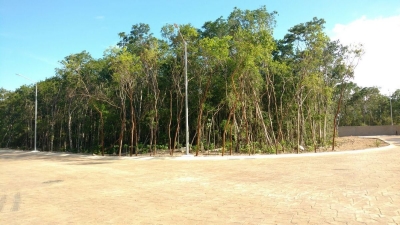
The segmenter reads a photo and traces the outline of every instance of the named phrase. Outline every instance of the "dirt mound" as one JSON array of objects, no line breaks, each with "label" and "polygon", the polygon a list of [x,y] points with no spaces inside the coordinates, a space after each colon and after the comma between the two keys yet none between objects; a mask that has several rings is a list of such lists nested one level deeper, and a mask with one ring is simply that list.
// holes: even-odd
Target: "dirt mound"
[{"label": "dirt mound", "polygon": [[371,138],[357,137],[352,136],[348,137],[340,137],[335,139],[335,150],[337,151],[358,150],[371,148],[375,148],[387,146],[389,145],[385,142],[379,139],[375,138]]}]

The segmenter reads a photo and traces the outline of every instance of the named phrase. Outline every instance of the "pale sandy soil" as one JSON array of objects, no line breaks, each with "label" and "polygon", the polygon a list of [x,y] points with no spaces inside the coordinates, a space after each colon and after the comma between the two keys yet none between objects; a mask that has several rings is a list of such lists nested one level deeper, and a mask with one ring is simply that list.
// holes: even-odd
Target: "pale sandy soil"
[{"label": "pale sandy soil", "polygon": [[379,139],[375,138],[354,137],[353,136],[349,137],[340,137],[336,139],[335,150],[336,151],[357,150],[382,147],[387,146],[388,146],[388,144]]},{"label": "pale sandy soil", "polygon": [[[119,160],[119,157],[83,157],[73,154],[50,154],[46,152],[37,153],[6,150],[0,150],[0,225],[73,224],[108,224],[166,224],[178,225],[197,224],[205,225],[222,224],[237,225],[250,224],[400,224],[400,136],[381,137],[395,145],[389,150],[361,151],[357,154],[327,154],[309,153],[319,157],[285,157],[245,160],[154,160],[147,155],[137,160]],[[339,148],[350,150],[355,148],[376,147],[376,141],[350,137],[339,140]]]},{"label": "pale sandy soil", "polygon": [[[377,148],[388,146],[386,142],[374,137],[360,137],[353,136],[349,137],[337,137],[335,140],[335,151],[347,151]],[[169,150],[158,150],[156,155],[148,153],[144,154],[139,154],[136,156],[143,157],[171,157]],[[199,152],[198,156],[216,156],[221,155],[221,149],[217,149],[213,151],[212,150],[208,151]],[[175,150],[173,157],[180,157],[186,153],[186,149],[182,148],[183,149]],[[325,147],[321,147],[317,149],[317,152],[332,152],[332,146],[327,146]],[[286,149],[285,152],[280,151],[279,154],[297,154],[296,150],[292,150]],[[303,153],[314,152],[314,148],[308,149],[307,148],[303,151],[298,152]],[[122,151],[122,156],[124,157],[129,156],[129,152]],[[232,155],[249,155],[246,153],[237,153],[233,152]],[[223,155],[230,155],[228,148]],[[250,155],[259,154],[265,154],[267,153],[255,152]],[[191,150],[190,154],[195,154],[195,150]],[[119,156],[118,155],[107,155],[110,156]],[[62,152],[65,153],[71,153],[67,152]]]},{"label": "pale sandy soil", "polygon": [[[337,137],[335,140],[335,147],[334,151],[345,151],[358,150],[376,148],[384,147],[390,145],[385,142],[377,138],[371,137],[361,137],[352,136],[348,137]],[[221,152],[205,151],[203,153],[199,152],[199,156],[210,156],[221,155]],[[331,145],[326,147],[321,147],[317,149],[317,152],[328,152],[332,151]],[[169,152],[165,151],[158,151],[156,156],[160,156],[165,157],[169,156]],[[179,151],[175,151],[174,156],[180,156],[183,154]],[[314,149],[306,149],[302,152],[314,152]],[[296,153],[296,151],[290,152],[286,150],[285,154]],[[225,155],[229,155],[229,151],[225,151]],[[239,155],[238,153],[232,153],[235,155]],[[194,150],[191,154],[195,154]],[[282,152],[278,153],[282,155]],[[241,155],[246,155],[245,153]]]}]

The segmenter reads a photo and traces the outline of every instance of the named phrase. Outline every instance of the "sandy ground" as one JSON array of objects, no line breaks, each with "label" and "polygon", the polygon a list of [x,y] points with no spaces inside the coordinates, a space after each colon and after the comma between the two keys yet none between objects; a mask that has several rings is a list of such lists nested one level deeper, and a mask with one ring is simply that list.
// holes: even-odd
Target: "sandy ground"
[{"label": "sandy ground", "polygon": [[[335,151],[345,151],[358,150],[376,148],[384,147],[390,145],[377,137],[363,137],[351,136],[349,137],[337,137],[335,140]],[[199,156],[210,156],[221,155],[221,153],[209,151],[204,151],[203,153],[199,152]],[[331,145],[326,147],[317,148],[317,152],[328,152],[332,151]],[[168,157],[170,152],[164,151],[158,151],[156,156]],[[299,153],[314,152],[314,149],[306,149],[303,151]],[[174,153],[174,156],[180,156],[183,154],[179,151]],[[228,150],[224,155],[229,155]],[[285,152],[285,154],[291,154],[291,152]],[[240,154],[234,153],[235,156]],[[193,154],[195,152],[190,152]],[[247,155],[246,153],[242,155]],[[149,156],[150,154],[146,155]],[[278,153],[281,154],[283,153]]]},{"label": "sandy ground", "polygon": [[[103,157],[73,154],[4,150],[0,150],[0,224],[14,225],[55,224],[197,224],[229,224],[233,225],[266,224],[400,224],[400,136],[381,137],[394,145],[376,149],[375,140],[370,143],[375,149],[344,152],[272,156],[267,158],[257,157],[213,157],[219,160],[194,160],[201,158],[169,157]],[[345,138],[339,146],[343,150],[346,145],[351,149],[368,146],[366,139]]]},{"label": "sandy ground", "polygon": [[[363,137],[351,136],[349,137],[337,137],[335,140],[335,152],[342,151],[346,151],[367,149],[384,147],[390,145],[377,137]],[[169,150],[157,150],[156,155],[148,153],[144,154],[137,154],[138,157],[171,157]],[[221,149],[214,151],[207,151],[199,152],[198,156],[205,156],[203,157],[212,156],[216,156],[221,155]],[[180,150],[176,149],[172,157],[180,157],[187,153],[183,147],[180,152]],[[317,149],[317,152],[332,152],[332,146],[328,146],[326,147],[321,147]],[[297,154],[296,150],[289,151],[287,150],[284,152],[279,152],[279,154]],[[314,148],[310,149],[306,149],[303,151],[298,152],[300,153],[307,153],[314,152]],[[234,153],[233,151],[232,155],[238,156],[242,155],[244,156],[250,154],[244,153]],[[123,151],[121,157],[129,156],[129,152]],[[224,155],[228,156],[230,151],[226,150]],[[195,150],[191,150],[190,154],[195,154]],[[60,152],[63,153],[72,154],[69,152]],[[119,156],[118,155],[106,155],[109,156]],[[268,155],[266,154],[261,154],[262,155]],[[81,153],[77,155],[82,155]]]},{"label": "sandy ground", "polygon": [[[387,146],[389,145],[385,142],[377,138],[369,137],[368,138],[364,137],[356,137],[350,136],[352,137],[341,137],[337,138],[337,142],[336,144],[335,151],[359,150],[364,149],[375,148]],[[327,149],[330,150],[332,149]]]}]

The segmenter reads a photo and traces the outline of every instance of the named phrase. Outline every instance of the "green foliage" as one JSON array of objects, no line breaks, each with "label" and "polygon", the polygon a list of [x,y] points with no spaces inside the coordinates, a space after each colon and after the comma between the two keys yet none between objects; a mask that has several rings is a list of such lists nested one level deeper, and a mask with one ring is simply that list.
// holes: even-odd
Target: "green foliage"
[{"label": "green foliage", "polygon": [[[60,61],[60,68],[56,68],[54,76],[38,83],[38,147],[46,151],[69,151],[100,154],[118,154],[120,145],[124,154],[132,149],[141,154],[146,154],[155,149],[164,151],[185,146],[185,126],[184,43],[187,43],[189,121],[190,145],[203,146],[205,150],[224,149],[226,154],[231,149],[246,154],[274,154],[292,150],[299,144],[312,149],[314,145],[329,145],[337,106],[342,97],[342,109],[338,116],[340,125],[377,125],[390,124],[390,103],[392,107],[394,124],[400,124],[400,89],[392,94],[390,100],[375,88],[362,88],[348,81],[353,77],[355,66],[363,52],[361,46],[345,46],[336,41],[330,41],[324,30],[325,20],[314,18],[310,21],[293,26],[282,40],[274,40],[272,35],[276,22],[276,12],[268,12],[264,6],[254,10],[243,10],[235,8],[227,18],[222,17],[207,22],[199,29],[189,24],[172,25],[167,23],[161,30],[162,41],[153,36],[147,24],[140,23],[132,26],[130,32],[120,32],[118,46],[107,49],[102,58],[95,59],[86,51],[67,56]],[[23,86],[14,91],[0,90],[0,147],[14,147],[33,148],[34,108],[34,86]]]}]

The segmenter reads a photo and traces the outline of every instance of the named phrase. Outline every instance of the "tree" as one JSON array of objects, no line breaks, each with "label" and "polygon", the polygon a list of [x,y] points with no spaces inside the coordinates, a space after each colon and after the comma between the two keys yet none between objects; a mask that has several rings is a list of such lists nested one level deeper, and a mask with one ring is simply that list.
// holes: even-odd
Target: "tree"
[{"label": "tree", "polygon": [[[143,69],[138,56],[131,54],[124,48],[113,58],[111,60],[111,68],[113,72],[113,80],[118,87],[117,94],[120,99],[121,119],[121,126],[120,133],[118,141],[119,145],[119,157],[122,151],[124,134],[126,123],[126,106],[125,101],[128,97],[130,107],[131,115],[131,146],[134,146],[134,142],[136,127],[136,122],[134,102],[135,95],[137,90],[138,83],[141,79],[143,75]],[[132,155],[132,149],[129,154]]]},{"label": "tree", "polygon": [[340,84],[340,90],[339,99],[337,105],[337,109],[334,115],[333,126],[332,149],[334,152],[335,143],[335,139],[337,126],[338,116],[340,112],[340,109],[342,102],[344,91],[348,82],[348,79],[354,78],[354,70],[358,63],[361,58],[363,51],[360,47],[351,48],[340,46],[340,57],[336,66],[334,69],[334,74],[335,78],[339,80]]},{"label": "tree", "polygon": [[66,110],[68,114],[68,139],[69,143],[68,148],[71,150],[76,149],[79,153],[79,142],[76,142],[76,145],[74,147],[73,141],[72,126],[73,120],[73,116],[76,112],[76,110],[84,108],[81,106],[86,106],[82,100],[84,100],[79,93],[82,86],[81,80],[82,72],[85,68],[86,63],[93,59],[90,54],[85,51],[77,54],[72,54],[66,57],[60,62],[63,67],[56,70],[57,75],[60,76],[63,82],[62,87],[65,91],[66,99]]},{"label": "tree", "polygon": [[[235,8],[227,18],[222,17],[206,22],[200,29],[186,23],[179,26],[180,36],[172,24],[167,24],[161,29],[162,40],[152,36],[149,25],[142,23],[132,25],[130,32],[120,32],[118,46],[106,50],[102,58],[95,59],[86,51],[66,56],[55,72],[55,76],[39,82],[38,144],[43,150],[56,151],[67,151],[108,154],[117,153],[120,157],[124,148],[131,155],[149,151],[151,155],[156,155],[158,150],[167,146],[171,155],[181,146],[185,136],[185,127],[181,125],[184,102],[184,56],[182,36],[187,43],[188,81],[190,144],[195,147],[196,155],[202,150],[221,149],[221,155],[237,153],[276,153],[290,151],[299,152],[300,145],[315,151],[330,144],[331,136],[333,144],[337,125],[369,125],[388,124],[390,120],[390,102],[393,107],[394,123],[399,123],[399,91],[392,94],[391,99],[381,94],[378,88],[360,87],[350,82],[356,65],[363,52],[361,46],[346,46],[337,41],[330,40],[324,31],[325,20],[314,18],[310,21],[292,26],[282,40],[273,40],[276,12],[268,12],[265,6],[254,10],[243,10]],[[33,86],[23,86],[15,91],[0,90],[0,146],[31,148],[33,141]]]}]

